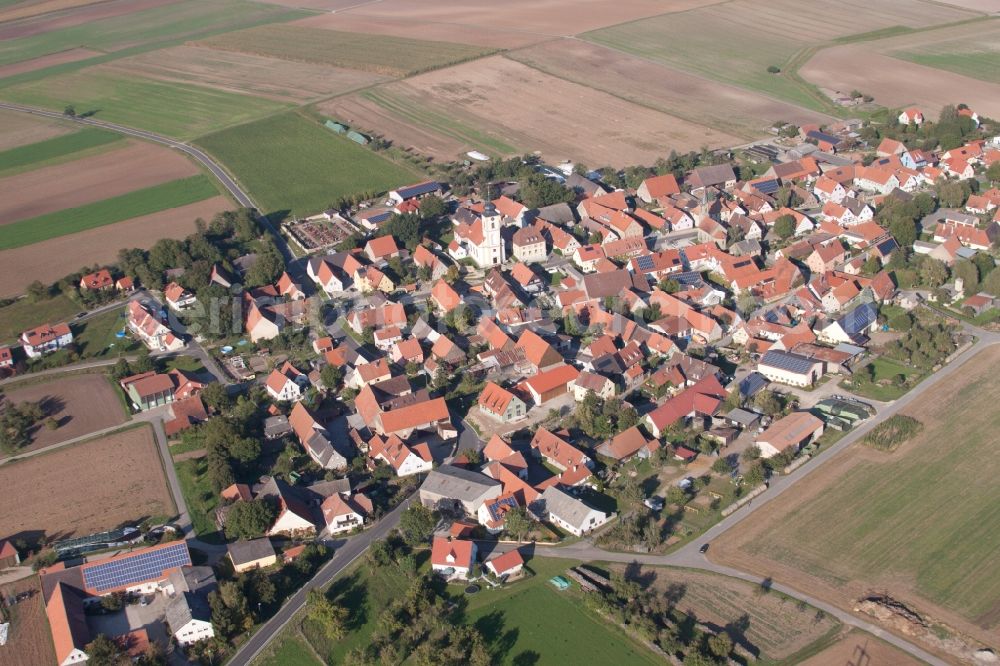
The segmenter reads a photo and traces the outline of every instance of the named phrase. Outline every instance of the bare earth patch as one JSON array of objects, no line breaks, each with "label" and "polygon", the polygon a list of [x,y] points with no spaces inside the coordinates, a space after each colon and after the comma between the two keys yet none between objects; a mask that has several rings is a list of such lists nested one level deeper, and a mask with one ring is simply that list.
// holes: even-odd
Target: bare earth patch
[{"label": "bare earth patch", "polygon": [[52,644],[39,578],[35,575],[0,587],[0,594],[5,598],[29,591],[34,594],[9,609],[12,615],[7,644],[0,649],[0,664],[17,666],[22,665],[47,664],[55,663],[56,659]]},{"label": "bare earth patch", "polygon": [[273,58],[191,45],[184,45],[151,52],[116,61],[108,69],[137,74],[154,79],[202,85],[230,92],[248,94],[277,100],[303,103],[323,97],[344,93],[387,80],[387,77],[372,73],[311,63],[294,62]]},{"label": "bare earth patch", "polygon": [[99,52],[83,48],[73,48],[67,50],[20,62],[0,67],[0,78],[38,70],[57,65],[83,60],[100,54]]},{"label": "bare earth patch", "polygon": [[689,74],[615,50],[580,40],[562,39],[510,53],[509,57],[556,76],[605,91],[641,104],[659,109],[676,117],[748,138],[759,138],[778,119],[799,125],[831,122],[831,117],[740,88]]},{"label": "bare earth patch", "polygon": [[989,83],[954,73],[909,62],[878,53],[873,45],[863,43],[823,49],[799,70],[800,75],[808,81],[824,88],[844,92],[856,89],[873,95],[877,103],[891,107],[914,105],[922,108],[935,119],[940,108],[949,104],[965,103],[981,114],[992,117],[1000,116],[1000,84]]},{"label": "bare earth patch", "polygon": [[199,169],[182,154],[165,147],[143,142],[113,144],[112,149],[94,156],[18,174],[0,180],[0,186],[7,193],[0,202],[0,224],[5,224],[114,197],[136,190],[197,174]]},{"label": "bare earth patch", "polygon": [[[549,161],[574,160],[593,165],[620,166],[653,162],[673,150],[682,151],[739,143],[738,137],[720,132],[643,107],[602,92],[553,77],[503,57],[496,56],[417,76],[402,82],[388,84],[382,88],[403,100],[408,107],[427,110],[445,117],[452,116],[486,136],[529,152],[539,151]],[[403,145],[409,145],[403,137],[392,135],[386,128],[368,127]]]},{"label": "bare earth patch", "polygon": [[73,132],[74,128],[69,123],[46,119],[18,112],[0,109],[0,152],[9,149],[42,141]]},{"label": "bare earth patch", "polygon": [[856,630],[850,632],[831,646],[802,662],[800,666],[829,666],[835,664],[863,664],[867,666],[917,666],[922,663],[904,652],[864,632]]},{"label": "bare earth patch", "polygon": [[40,423],[34,430],[32,444],[21,451],[31,451],[79,437],[98,430],[125,423],[126,419],[123,406],[107,378],[101,374],[83,374],[65,377],[55,381],[28,385],[21,388],[13,388],[5,391],[5,398],[13,404],[27,401],[41,403],[48,417],[55,418],[60,427],[52,431]]},{"label": "bare earth patch", "polygon": [[13,538],[43,534],[50,539],[84,535],[143,520],[149,517],[174,515],[176,509],[168,490],[161,462],[150,426],[145,425],[0,467],[0,487],[18,500],[18,510],[0,513],[0,532]]},{"label": "bare earth patch", "polygon": [[80,267],[114,262],[121,248],[149,248],[160,238],[182,239],[194,231],[196,218],[210,220],[214,214],[231,208],[232,204],[227,198],[219,196],[192,204],[105,226],[59,237],[11,250],[0,251],[0,297],[14,296],[23,293],[28,285],[36,279],[46,283],[54,282]]}]

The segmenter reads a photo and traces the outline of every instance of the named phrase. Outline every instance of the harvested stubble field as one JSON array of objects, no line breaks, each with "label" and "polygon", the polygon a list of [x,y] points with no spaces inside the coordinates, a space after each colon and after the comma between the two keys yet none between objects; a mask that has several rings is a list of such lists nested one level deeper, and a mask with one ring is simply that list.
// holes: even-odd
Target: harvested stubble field
[{"label": "harvested stubble field", "polygon": [[289,112],[199,138],[197,143],[218,158],[255,197],[265,213],[288,211],[301,215],[323,210],[340,197],[366,191],[384,192],[396,187],[420,180],[421,175],[382,157],[373,151],[335,134],[315,120],[297,112]]},{"label": "harvested stubble field", "polygon": [[865,632],[855,630],[848,633],[831,646],[801,662],[801,666],[829,666],[834,664],[876,666],[919,666],[922,662],[889,644]]},{"label": "harvested stubble field", "polygon": [[0,66],[63,51],[70,45],[108,52],[137,47],[144,49],[208,35],[227,30],[234,30],[274,22],[292,20],[305,17],[307,13],[261,3],[232,0],[113,0],[81,8],[74,11],[0,26]]},{"label": "harvested stubble field", "polygon": [[[737,642],[766,662],[792,661],[792,657],[818,642],[831,638],[840,626],[840,622],[825,614],[817,614],[816,609],[778,594],[761,595],[758,586],[738,579],[689,569],[644,567],[639,573],[641,579],[652,575],[651,587],[668,594],[679,611],[696,616],[699,621],[722,627],[731,627],[743,639]],[[616,564],[613,569],[624,572],[626,567]]]},{"label": "harvested stubble field", "polygon": [[[501,56],[494,56],[382,86],[371,91],[368,98],[388,109],[389,105],[376,96],[385,94],[396,107],[397,124],[422,126],[429,117],[436,130],[454,139],[467,141],[465,150],[475,148],[496,153],[505,145],[524,151],[540,151],[548,160],[574,159],[593,165],[621,166],[639,163],[650,163],[674,149],[679,151],[696,150],[704,146],[733,145],[735,137],[637,105],[606,93],[557,78]],[[402,145],[408,145],[404,136],[390,134],[391,128],[370,127]],[[337,104],[335,100],[332,105],[320,107],[335,111]],[[486,144],[478,136],[500,143]],[[514,105],[510,100],[524,100]]]},{"label": "harvested stubble field", "polygon": [[352,16],[363,16],[371,19],[374,25],[386,18],[395,20],[438,23],[443,25],[470,26],[492,29],[510,29],[537,35],[558,36],[573,34],[640,18],[673,12],[682,12],[705,4],[704,0],[631,0],[625,3],[614,0],[514,0],[504,3],[470,2],[457,4],[449,0],[386,0],[376,3],[360,4],[343,12]]},{"label": "harvested stubble field", "polygon": [[99,119],[148,130],[181,139],[191,138],[224,127],[249,121],[291,106],[286,103],[187,84],[165,82],[119,71],[111,65],[100,65],[83,70],[50,76],[0,89],[0,97],[9,101],[61,110],[68,104],[74,104],[78,113],[93,112]]},{"label": "harvested stubble field", "polygon": [[983,115],[994,117],[1000,115],[1000,84],[982,81],[944,70],[909,62],[878,53],[868,44],[852,44],[821,50],[800,69],[801,77],[821,87],[838,91],[863,90],[873,95],[877,103],[887,107],[919,106],[934,119],[943,106],[963,102]]},{"label": "harvested stubble field", "polygon": [[758,94],[740,87],[715,82],[599,45],[578,40],[558,40],[513,52],[508,57],[552,75],[603,91],[664,112],[676,117],[744,138],[759,138],[775,121],[784,120],[798,125],[830,122],[829,116]]},{"label": "harvested stubble field", "polygon": [[384,81],[388,78],[374,73],[304,62],[293,62],[276,58],[190,45],[182,45],[135,56],[116,61],[110,69],[163,81],[201,85],[224,91],[247,94],[285,102],[305,103],[320,98],[343,93]]},{"label": "harvested stubble field", "polygon": [[977,14],[925,0],[848,0],[838,3],[838,15],[850,16],[850,20],[831,20],[830,4],[821,0],[735,0],[731,2],[614,26],[586,34],[586,39],[714,80],[754,90],[812,109],[823,110],[830,105],[819,93],[796,79],[794,71],[771,74],[766,70],[771,64],[783,68],[801,54],[821,43],[861,32],[877,31],[898,26],[917,28],[970,19]]},{"label": "harvested stubble field", "polygon": [[359,70],[389,76],[401,76],[436,68],[478,57],[490,51],[481,47],[459,44],[328,30],[292,25],[278,25],[261,27],[218,35],[200,43],[214,48],[284,59],[289,61],[314,63]]},{"label": "harvested stubble field", "polygon": [[[0,512],[0,532],[13,537],[45,535],[49,539],[84,535],[153,517],[173,516],[176,510],[167,487],[162,465],[150,425],[144,425],[22,460],[0,466],[0,487],[18,499],[20,510]],[[80,488],[80,492],[67,492],[68,488]]]},{"label": "harvested stubble field", "polygon": [[5,398],[10,403],[34,402],[40,403],[48,417],[55,418],[60,427],[52,431],[40,423],[32,432],[32,444],[18,453],[32,451],[88,434],[92,432],[124,423],[127,419],[119,397],[105,375],[96,373],[67,376],[54,381],[28,384],[20,388],[16,386],[5,390]]},{"label": "harvested stubble field", "polygon": [[14,148],[44,141],[73,132],[75,128],[67,122],[53,121],[16,112],[0,109],[0,150],[6,151]]},{"label": "harvested stubble field", "polygon": [[[128,141],[115,143],[110,149],[97,155],[52,166],[28,171],[0,179],[0,188],[7,193],[0,202],[0,225],[6,226],[14,222],[92,203],[163,183],[199,174],[198,168],[182,154],[165,147],[149,143]],[[0,154],[0,171],[5,166]]]},{"label": "harvested stubble field", "polygon": [[890,454],[855,444],[810,474],[809,482],[800,484],[717,540],[712,549],[713,558],[803,590],[850,610],[860,597],[875,591],[888,594],[924,616],[992,645],[1000,639],[1000,513],[1000,458],[996,454],[996,434],[1000,424],[1000,382],[994,370],[1000,359],[1000,347],[993,346],[966,362],[960,370],[902,411],[923,421],[923,431]]},{"label": "harvested stubble field", "polygon": [[148,249],[160,238],[181,239],[195,231],[195,219],[210,220],[216,213],[232,208],[233,204],[224,196],[215,196],[199,202],[130,219],[113,224],[54,238],[11,250],[0,251],[0,297],[9,297],[23,293],[28,285],[36,279],[48,284],[60,279],[68,273],[81,267],[115,262],[119,249],[136,247]]},{"label": "harvested stubble field", "polygon": [[21,220],[5,225],[0,240],[0,250],[14,249],[57,237],[105,226],[212,198],[219,194],[217,182],[204,175],[196,175],[151,186],[80,206]]},{"label": "harvested stubble field", "polygon": [[37,16],[48,13],[69,10],[101,2],[101,0],[43,0],[34,2],[17,2],[12,6],[6,7],[0,6],[0,22],[12,21]]},{"label": "harvested stubble field", "polygon": [[8,611],[11,615],[7,644],[0,649],[0,666],[21,666],[56,663],[40,582],[36,575],[0,587],[0,596],[5,598],[29,591],[33,592],[31,597],[20,602]]}]

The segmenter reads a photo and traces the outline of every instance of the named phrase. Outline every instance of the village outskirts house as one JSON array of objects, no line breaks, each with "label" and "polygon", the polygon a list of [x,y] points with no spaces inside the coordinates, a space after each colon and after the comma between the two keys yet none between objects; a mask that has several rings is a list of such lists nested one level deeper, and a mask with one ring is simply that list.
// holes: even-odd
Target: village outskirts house
[{"label": "village outskirts house", "polygon": [[436,536],[432,544],[431,561],[432,571],[448,578],[468,578],[472,572],[476,561],[477,545],[474,541],[459,539],[452,539],[448,537]]},{"label": "village outskirts house", "polygon": [[46,354],[54,352],[71,344],[74,338],[71,330],[68,324],[61,323],[54,326],[46,324],[22,333],[20,339],[25,354],[32,359],[39,358]]},{"label": "village outskirts house", "polygon": [[227,545],[227,554],[233,566],[234,571],[238,574],[255,569],[268,567],[277,563],[277,557],[270,540],[264,537],[248,540],[240,540]]},{"label": "village outskirts house", "polygon": [[265,384],[267,392],[275,401],[296,401],[301,399],[303,387],[307,386],[309,381],[306,375],[296,369],[291,363],[286,361],[280,369],[276,368],[269,374]]},{"label": "village outskirts house", "polygon": [[781,452],[788,451],[796,452],[805,445],[819,438],[824,433],[824,424],[822,420],[808,412],[794,412],[774,422],[762,433],[756,439],[756,443],[759,448],[763,458],[770,458]]},{"label": "village outskirts house", "polygon": [[593,508],[554,485],[546,488],[536,501],[529,506],[529,510],[540,520],[547,521],[568,532],[573,535],[578,537],[591,532],[607,522],[612,516],[600,510]]}]

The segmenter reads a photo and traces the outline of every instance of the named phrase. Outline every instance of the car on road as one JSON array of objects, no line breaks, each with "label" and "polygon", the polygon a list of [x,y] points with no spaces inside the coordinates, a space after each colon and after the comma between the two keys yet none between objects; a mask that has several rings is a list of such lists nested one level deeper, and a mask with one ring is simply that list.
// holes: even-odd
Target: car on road
[{"label": "car on road", "polygon": [[709,548],[710,544],[708,543],[703,543],[699,549],[699,553],[703,554],[707,552]]},{"label": "car on road", "polygon": [[79,319],[87,315],[89,313],[85,312],[80,312],[75,315],[76,320],[77,319]]}]

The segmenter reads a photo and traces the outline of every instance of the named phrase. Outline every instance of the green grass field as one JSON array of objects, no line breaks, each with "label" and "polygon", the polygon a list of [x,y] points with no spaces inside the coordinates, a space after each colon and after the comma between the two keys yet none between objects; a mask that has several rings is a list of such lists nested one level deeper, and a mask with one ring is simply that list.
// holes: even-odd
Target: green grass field
[{"label": "green grass field", "polygon": [[916,35],[891,38],[872,44],[880,53],[918,64],[948,71],[989,82],[1000,83],[1000,20],[990,20],[969,22],[951,27],[922,32]]},{"label": "green grass field", "polygon": [[276,646],[270,649],[267,654],[253,662],[260,665],[275,666],[288,666],[319,665],[319,662],[302,639],[295,635],[285,633]]},{"label": "green grass field", "polygon": [[427,105],[394,93],[383,86],[362,92],[362,96],[395,115],[420,127],[426,127],[437,133],[469,144],[485,152],[495,156],[504,156],[524,152],[515,147],[459,120],[452,115],[433,109]]},{"label": "green grass field", "polygon": [[0,343],[11,343],[24,331],[46,323],[54,324],[67,321],[77,313],[83,310],[83,306],[63,294],[40,301],[33,301],[27,298],[20,299],[10,304],[0,308]]},{"label": "green grass field", "polygon": [[[1000,623],[1000,509],[1000,458],[996,454],[996,433],[1000,427],[1000,381],[993,370],[1000,359],[1000,349],[992,347],[967,362],[956,376],[945,381],[904,410],[925,424],[921,433],[891,453],[849,451],[841,455],[859,455],[835,475],[820,473],[807,497],[785,499],[766,516],[749,524],[740,549],[741,553],[762,557],[837,587],[859,585],[909,599],[916,595],[956,613],[988,631]],[[916,611],[933,615],[933,611],[917,604]],[[759,530],[767,537],[748,539]]]},{"label": "green grass field", "polygon": [[334,133],[313,120],[297,112],[291,112],[221,131],[198,139],[197,143],[220,160],[253,195],[264,212],[291,211],[299,215],[321,211],[342,196],[365,191],[383,192],[421,179],[421,175],[386,159],[372,151]]},{"label": "green grass field", "polygon": [[190,515],[195,532],[198,536],[211,542],[218,539],[219,532],[215,524],[215,510],[218,505],[218,496],[213,491],[207,477],[207,458],[200,458],[174,463],[182,493]]},{"label": "green grass field", "polygon": [[[554,575],[564,573],[575,561],[536,559],[528,565],[536,572],[535,576],[498,590],[485,589],[473,596],[464,596],[460,586],[449,586],[449,592],[467,603],[466,619],[480,629],[497,663],[587,663],[652,664],[659,663],[653,655],[603,618],[596,615],[584,606],[579,588],[574,584],[570,591],[558,592],[546,582]],[[299,624],[302,633],[316,651],[332,664],[342,663],[348,652],[369,642],[381,611],[405,592],[411,581],[394,565],[374,570],[363,563],[354,567],[333,583],[328,594],[350,611],[347,636],[338,641],[331,641],[306,619]],[[263,666],[284,666],[283,649],[258,661]],[[427,571],[428,552],[417,553],[421,571]],[[284,631],[283,643],[295,640],[293,625]]]},{"label": "green grass field", "polygon": [[228,30],[235,30],[272,22],[288,21],[309,16],[309,13],[261,3],[238,0],[187,0],[114,17],[0,42],[0,65],[18,62],[65,50],[69,45],[107,52],[129,49],[148,50],[174,42],[179,42]]},{"label": "green grass field", "polygon": [[353,33],[290,25],[275,25],[222,34],[202,42],[216,48],[269,56],[288,60],[324,64],[396,76],[412,74],[475,58],[494,51],[470,45],[358,33]]},{"label": "green grass field", "polygon": [[871,365],[875,370],[875,377],[874,382],[862,382],[856,386],[852,384],[848,386],[850,390],[860,396],[881,401],[891,401],[899,398],[911,389],[911,385],[896,386],[892,383],[884,384],[878,384],[883,381],[890,382],[898,375],[906,376],[908,382],[912,380],[919,381],[921,372],[913,368],[908,367],[888,358],[880,357],[873,360]]},{"label": "green grass field", "polygon": [[114,223],[189,204],[220,195],[216,183],[205,175],[198,175],[153,186],[89,204],[11,223],[4,226],[0,241],[0,250],[12,249],[49,239]]},{"label": "green grass field", "polygon": [[[594,663],[617,664],[663,664],[662,660],[627,636],[609,620],[595,614],[584,605],[582,595],[575,583],[570,591],[558,592],[546,580],[569,567],[565,561],[556,561],[556,572],[547,570],[553,565],[542,567],[534,578],[512,585],[506,593],[481,592],[470,600],[469,618],[480,630],[491,646],[503,645],[506,649],[503,659],[496,663],[511,664],[531,663],[550,664],[573,664]],[[538,662],[527,661],[536,657]]]},{"label": "green grass field", "polygon": [[74,326],[74,341],[82,358],[98,358],[113,357],[121,353],[137,351],[143,346],[130,337],[117,338],[115,334],[125,328],[124,307],[108,311],[88,319],[78,326]]},{"label": "green grass field", "polygon": [[10,149],[0,153],[0,176],[6,176],[26,170],[49,166],[80,157],[82,152],[88,154],[109,144],[124,139],[122,135],[95,128],[87,128],[76,132],[39,142]]},{"label": "green grass field", "polygon": [[74,105],[78,113],[92,113],[99,119],[148,130],[176,138],[186,139],[263,116],[291,106],[279,102],[192,85],[162,82],[133,75],[97,69],[88,69],[44,78],[1,89],[0,97],[9,101],[61,110],[68,104]]}]

